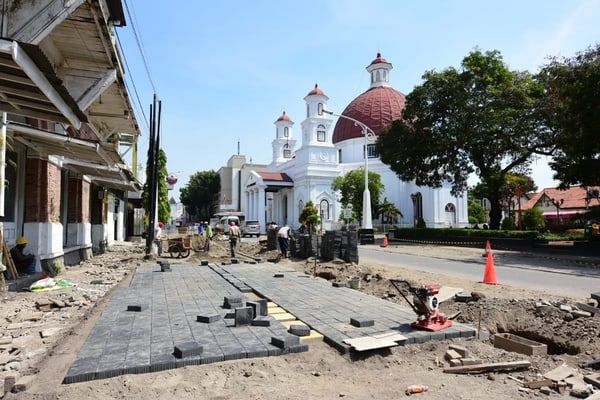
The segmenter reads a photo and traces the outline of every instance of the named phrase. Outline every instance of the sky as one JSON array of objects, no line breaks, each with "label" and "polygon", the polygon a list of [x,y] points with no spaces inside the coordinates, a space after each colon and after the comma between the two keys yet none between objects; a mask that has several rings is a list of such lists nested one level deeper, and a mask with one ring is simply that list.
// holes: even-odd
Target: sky
[{"label": "sky", "polygon": [[[393,67],[390,76],[391,86],[407,95],[422,82],[423,72],[460,66],[461,60],[473,50],[499,50],[510,69],[535,73],[551,56],[569,57],[599,43],[600,0],[506,0],[502,2],[487,2],[479,0],[418,0],[254,0],[191,1],[123,0],[127,26],[116,30],[122,51],[127,83],[142,134],[139,140],[139,156],[143,174],[149,138],[149,111],[155,94],[161,103],[161,146],[167,156],[167,170],[179,179],[169,196],[178,199],[180,188],[187,184],[190,176],[199,171],[219,170],[234,153],[244,155],[249,163],[267,164],[271,161],[276,119],[284,112],[294,121],[294,135],[298,139],[305,114],[304,98],[316,84],[329,96],[327,108],[339,114],[355,98],[368,89],[371,80],[366,68],[379,52]],[[546,160],[534,162],[532,175],[539,189],[556,185]]]}]

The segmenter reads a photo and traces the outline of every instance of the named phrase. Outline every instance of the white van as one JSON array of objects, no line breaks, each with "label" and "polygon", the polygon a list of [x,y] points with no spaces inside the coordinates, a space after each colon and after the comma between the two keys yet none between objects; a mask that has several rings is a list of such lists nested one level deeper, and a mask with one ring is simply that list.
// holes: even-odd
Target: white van
[{"label": "white van", "polygon": [[223,234],[229,234],[229,231],[230,225],[232,221],[236,223],[236,225],[240,226],[240,222],[239,217],[235,216],[224,216],[219,219],[219,221],[215,226],[216,231],[221,231],[225,233]]}]

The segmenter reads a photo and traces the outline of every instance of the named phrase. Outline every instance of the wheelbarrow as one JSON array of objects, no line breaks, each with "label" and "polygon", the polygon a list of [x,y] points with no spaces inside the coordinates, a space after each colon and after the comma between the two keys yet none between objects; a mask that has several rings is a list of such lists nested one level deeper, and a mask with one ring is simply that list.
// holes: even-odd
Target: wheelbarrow
[{"label": "wheelbarrow", "polygon": [[176,237],[172,238],[167,238],[167,250],[172,258],[185,258],[190,255],[191,243],[191,237]]}]

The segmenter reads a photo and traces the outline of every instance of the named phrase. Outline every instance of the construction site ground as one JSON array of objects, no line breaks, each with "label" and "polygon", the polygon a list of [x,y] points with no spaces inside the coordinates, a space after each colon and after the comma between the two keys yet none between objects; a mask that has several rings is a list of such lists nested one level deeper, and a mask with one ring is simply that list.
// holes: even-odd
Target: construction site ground
[{"label": "construction site ground", "polygon": [[[142,269],[161,261],[199,268],[202,260],[215,265],[226,265],[230,260],[228,241],[215,239],[209,252],[193,251],[191,257],[180,259],[146,257],[143,243],[119,243],[110,247],[109,251],[68,269],[59,276],[75,285],[57,290],[37,292],[2,292],[0,307],[0,368],[5,399],[145,399],[150,398],[205,399],[323,399],[336,398],[359,399],[384,399],[402,396],[409,385],[425,385],[428,392],[414,395],[430,399],[503,399],[549,397],[556,398],[579,393],[581,397],[592,392],[583,377],[595,379],[595,370],[581,367],[583,363],[600,357],[600,318],[580,312],[574,305],[585,299],[564,297],[503,285],[486,285],[478,282],[394,266],[344,263],[341,259],[332,261],[281,259],[277,250],[267,251],[257,240],[245,239],[241,242],[239,262],[256,258],[272,260],[277,268],[333,282],[348,282],[351,277],[360,277],[360,293],[404,306],[406,302],[388,280],[402,279],[417,283],[436,283],[472,293],[473,301],[461,302],[448,299],[439,308],[457,323],[475,330],[476,336],[446,338],[373,350],[343,352],[321,340],[310,340],[307,351],[268,357],[246,358],[173,368],[149,373],[129,373],[107,378],[64,384],[65,379],[85,344],[118,291],[131,285],[137,269]],[[448,373],[449,363],[446,356],[451,345],[467,349],[470,358],[493,364],[527,361],[530,366],[518,369],[466,374]],[[490,339],[497,332],[505,332],[546,344],[549,354],[527,355],[495,348]],[[482,250],[434,246],[402,245],[401,251],[452,258],[471,257]],[[523,383],[544,381],[544,375],[557,369],[569,383],[565,394],[559,394],[559,387],[525,389]],[[14,384],[14,388],[5,393],[6,385]]]}]

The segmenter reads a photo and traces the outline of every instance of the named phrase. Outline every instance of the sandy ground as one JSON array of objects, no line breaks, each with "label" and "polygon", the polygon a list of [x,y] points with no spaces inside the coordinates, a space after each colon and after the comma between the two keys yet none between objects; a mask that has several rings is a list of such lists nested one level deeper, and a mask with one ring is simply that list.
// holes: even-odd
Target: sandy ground
[{"label": "sandy ground", "polygon": [[[566,391],[590,393],[580,374],[593,375],[595,371],[579,368],[582,362],[600,357],[600,318],[588,316],[571,307],[580,299],[568,299],[514,287],[491,285],[440,275],[394,267],[393,273],[386,265],[358,265],[341,262],[317,263],[317,275],[332,280],[344,280],[351,276],[361,276],[361,291],[396,302],[406,302],[389,283],[390,276],[416,282],[442,282],[449,286],[463,288],[477,300],[466,302],[445,301],[440,308],[445,314],[481,330],[477,338],[432,342],[342,355],[323,342],[310,342],[308,352],[272,357],[231,361],[140,375],[127,375],[114,378],[66,385],[61,382],[115,287],[127,284],[137,266],[157,260],[145,257],[142,244],[116,244],[106,252],[67,270],[60,277],[76,283],[75,287],[49,292],[1,293],[0,313],[0,376],[6,385],[14,377],[17,385],[3,396],[7,399],[163,399],[332,399],[390,399],[404,396],[408,385],[425,385],[428,392],[413,395],[429,399],[504,399],[550,397],[563,397],[558,391],[559,387],[544,389],[523,389],[523,382],[538,381],[550,370],[566,365],[575,377]],[[530,366],[524,369],[466,374],[446,373],[449,363],[444,357],[452,344],[467,348],[470,357],[485,363],[529,362]],[[495,348],[489,338],[497,332],[509,332],[546,343],[551,354],[530,356]],[[170,262],[197,262],[201,259],[218,262],[228,259],[227,241],[213,241],[210,252],[194,251],[190,257]],[[467,257],[482,250],[421,246],[411,246],[402,249],[417,254],[453,255],[463,254]],[[277,258],[277,251],[267,252],[255,241],[242,240],[241,255]],[[284,259],[279,262],[311,274],[315,273],[315,260],[296,260]]]}]

